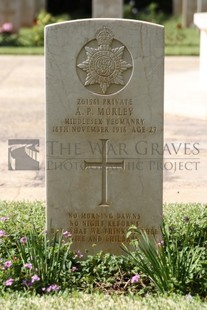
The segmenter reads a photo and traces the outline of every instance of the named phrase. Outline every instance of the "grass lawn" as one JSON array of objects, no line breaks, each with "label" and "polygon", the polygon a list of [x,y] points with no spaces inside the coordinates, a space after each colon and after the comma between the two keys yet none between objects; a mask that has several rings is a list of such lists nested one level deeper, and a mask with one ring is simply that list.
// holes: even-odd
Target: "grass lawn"
[{"label": "grass lawn", "polygon": [[200,310],[207,309],[207,303],[203,303],[199,298],[192,298],[188,296],[180,296],[176,295],[166,296],[151,296],[144,298],[133,296],[122,296],[116,295],[112,296],[94,293],[88,294],[75,292],[71,294],[66,292],[65,293],[53,296],[43,296],[41,297],[28,295],[24,295],[19,293],[7,294],[0,298],[1,307],[2,309],[17,310],[40,310],[44,309],[57,310],[73,310],[71,309],[80,310],[103,310],[101,309],[110,310],[147,310],[145,309],[154,310]]},{"label": "grass lawn", "polygon": [[177,56],[188,55],[190,56],[199,55],[199,51],[200,35],[199,31],[196,27],[186,28],[182,28],[181,24],[181,20],[176,18],[171,18],[164,23],[165,29],[165,55],[172,55]]},{"label": "grass lawn", "polygon": [[42,47],[2,47],[1,45],[0,50],[0,55],[43,55],[44,53],[44,48]]}]

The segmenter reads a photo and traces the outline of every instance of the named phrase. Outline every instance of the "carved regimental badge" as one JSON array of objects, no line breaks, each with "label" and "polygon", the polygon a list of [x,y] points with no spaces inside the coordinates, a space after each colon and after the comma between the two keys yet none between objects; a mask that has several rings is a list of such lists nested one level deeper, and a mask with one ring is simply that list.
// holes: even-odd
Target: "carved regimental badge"
[{"label": "carved regimental badge", "polygon": [[114,39],[114,36],[111,30],[105,27],[103,27],[97,31],[96,36],[96,40],[89,41],[86,46],[83,47],[78,56],[77,61],[77,72],[80,79],[83,85],[89,90],[94,93],[98,94],[107,95],[115,93],[121,90],[127,84],[130,79],[132,72],[132,59],[130,54],[126,47],[119,41]]}]

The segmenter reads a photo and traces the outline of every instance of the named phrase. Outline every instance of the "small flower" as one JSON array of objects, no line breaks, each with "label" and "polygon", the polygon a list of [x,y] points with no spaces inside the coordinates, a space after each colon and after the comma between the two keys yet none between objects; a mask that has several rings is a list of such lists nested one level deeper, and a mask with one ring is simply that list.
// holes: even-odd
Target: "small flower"
[{"label": "small flower", "polygon": [[31,277],[31,283],[32,283],[36,282],[40,280],[39,276],[35,274],[35,275]]},{"label": "small flower", "polygon": [[79,251],[81,250],[78,250],[75,255],[74,258],[82,258],[83,256],[83,254]]},{"label": "small flower", "polygon": [[27,240],[27,237],[25,236],[21,238],[20,241],[22,244],[26,244]]},{"label": "small flower", "polygon": [[74,272],[78,270],[79,269],[75,266],[74,265],[71,269],[72,272]]},{"label": "small flower", "polygon": [[190,293],[186,295],[186,298],[190,301],[194,300],[193,299],[193,297]]},{"label": "small flower", "polygon": [[136,8],[132,8],[132,12],[134,15],[138,14],[138,9]]},{"label": "small flower", "polygon": [[137,273],[136,275],[134,275],[131,279],[131,283],[137,283],[139,281],[140,277]]},{"label": "small flower", "polygon": [[26,286],[28,285],[28,282],[25,280],[24,281],[23,279],[22,284]]},{"label": "small flower", "polygon": [[70,232],[66,231],[64,233],[63,231],[63,236],[67,238],[70,237],[72,237],[72,234]]},{"label": "small flower", "polygon": [[12,33],[13,31],[13,24],[11,23],[5,23],[2,25],[1,32],[3,32]]},{"label": "small flower", "polygon": [[160,247],[162,247],[164,245],[164,241],[162,240],[160,241],[156,244]]},{"label": "small flower", "polygon": [[31,270],[33,266],[32,265],[31,263],[26,263],[25,265],[24,263],[24,267],[27,269],[30,269]]},{"label": "small flower", "polygon": [[0,220],[4,222],[9,220],[9,217],[5,217],[7,216],[0,218]]},{"label": "small flower", "polygon": [[49,286],[46,290],[48,292],[56,292],[60,290],[60,286],[56,285],[57,284],[53,284]]},{"label": "small flower", "polygon": [[12,266],[12,262],[10,261],[6,261],[4,264],[4,269],[7,269],[11,267]]},{"label": "small flower", "polygon": [[6,232],[4,230],[0,230],[0,238],[1,238],[6,236]]},{"label": "small flower", "polygon": [[22,285],[24,285],[28,287],[29,287],[33,286],[33,282],[32,281],[24,280],[22,281]]},{"label": "small flower", "polygon": [[13,283],[14,281],[15,280],[11,278],[5,281],[5,286],[11,286]]},{"label": "small flower", "polygon": [[34,284],[30,281],[24,280],[22,281],[22,285],[24,285],[28,287],[32,286]]}]

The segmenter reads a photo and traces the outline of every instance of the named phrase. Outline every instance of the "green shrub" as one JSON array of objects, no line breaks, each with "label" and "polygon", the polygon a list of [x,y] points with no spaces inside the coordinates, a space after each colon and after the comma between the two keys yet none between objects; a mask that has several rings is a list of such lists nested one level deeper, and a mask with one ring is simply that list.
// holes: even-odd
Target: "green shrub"
[{"label": "green shrub", "polygon": [[[132,260],[128,257],[124,256],[117,256],[107,253],[100,252],[93,256],[89,255],[86,259],[80,262],[79,273],[79,279],[78,281],[81,289],[83,289],[86,291],[91,291],[95,289],[106,292],[116,292],[139,291],[140,294],[144,294],[144,285],[142,285],[142,282],[139,282],[138,286],[134,287],[131,283],[131,278],[138,272],[136,266]],[[150,289],[148,286],[148,291]]]},{"label": "green shrub", "polygon": [[158,9],[158,4],[153,2],[149,4],[146,8],[140,11],[138,11],[135,7],[135,2],[131,1],[129,3],[124,6],[124,18],[135,19],[149,22],[161,24],[165,21],[167,17],[163,12]]},{"label": "green shrub", "polygon": [[49,13],[43,11],[42,10],[37,17],[36,23],[31,29],[29,28],[25,28],[21,29],[18,38],[18,45],[21,46],[44,46],[44,30],[45,26],[51,24],[66,21],[70,19],[69,15],[53,16]]},{"label": "green shrub", "polygon": [[43,46],[44,44],[44,27],[47,25],[51,24],[65,21],[70,19],[68,15],[64,15],[55,17],[50,14],[46,12],[43,11],[38,15],[36,24],[33,28],[33,40],[34,46]]},{"label": "green shrub", "polygon": [[170,225],[170,227],[164,221],[162,229],[162,240],[156,244],[156,240],[150,240],[146,233],[137,229],[136,227],[131,227],[128,235],[134,232],[137,236],[137,239],[133,240],[132,243],[134,250],[133,252],[129,251],[125,246],[124,249],[137,264],[142,272],[152,280],[156,287],[161,293],[168,292],[176,292],[193,295],[197,293],[204,297],[205,297],[207,286],[207,268],[206,245],[206,239],[196,245],[194,241],[197,237],[197,230],[192,230],[186,229],[185,234],[181,236],[177,230],[175,234]]},{"label": "green shrub", "polygon": [[56,232],[54,236],[49,239],[46,233],[39,234],[34,228],[27,236],[19,236],[15,235],[15,240],[12,235],[4,235],[1,239],[11,239],[11,244],[13,244],[13,248],[8,248],[9,240],[5,244],[3,240],[1,247],[5,247],[5,253],[7,253],[7,258],[1,259],[1,286],[6,289],[10,288],[19,290],[23,290],[25,289],[41,293],[57,291],[66,286],[70,287],[69,277],[72,272],[73,266],[76,262],[74,254],[70,249],[71,245],[71,235],[67,232]]}]

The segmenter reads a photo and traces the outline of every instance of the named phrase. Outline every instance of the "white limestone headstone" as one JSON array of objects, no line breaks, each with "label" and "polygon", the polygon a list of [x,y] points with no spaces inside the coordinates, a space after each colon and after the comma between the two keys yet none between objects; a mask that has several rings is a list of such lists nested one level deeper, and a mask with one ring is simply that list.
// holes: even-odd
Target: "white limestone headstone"
[{"label": "white limestone headstone", "polygon": [[194,23],[200,30],[200,76],[201,84],[205,86],[206,88],[207,74],[207,13],[198,13],[194,14]]},{"label": "white limestone headstone", "polygon": [[93,0],[92,5],[92,17],[95,18],[122,18],[123,12],[123,0]]},{"label": "white limestone headstone", "polygon": [[132,224],[146,230],[148,234],[158,236],[162,217],[163,133],[163,86],[164,32],[162,26],[138,21],[115,19],[89,19],[73,21],[47,26],[46,31],[46,128],[47,154],[47,226],[49,231],[64,229],[70,231],[73,236],[73,248],[92,253],[102,250],[116,254],[122,253],[119,245],[126,242],[126,232]]}]

